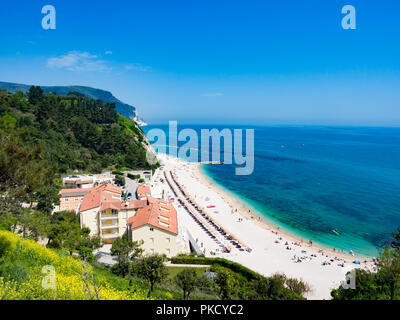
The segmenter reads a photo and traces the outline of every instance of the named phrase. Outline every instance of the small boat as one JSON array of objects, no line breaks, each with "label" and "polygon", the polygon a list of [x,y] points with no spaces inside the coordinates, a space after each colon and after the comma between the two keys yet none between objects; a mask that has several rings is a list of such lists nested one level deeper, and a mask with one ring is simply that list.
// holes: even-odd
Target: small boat
[{"label": "small boat", "polygon": [[207,208],[215,208],[215,206],[213,205],[209,205],[211,206],[207,206]]},{"label": "small boat", "polygon": [[338,229],[333,229],[332,231],[335,235],[339,236],[341,234],[336,230]]}]

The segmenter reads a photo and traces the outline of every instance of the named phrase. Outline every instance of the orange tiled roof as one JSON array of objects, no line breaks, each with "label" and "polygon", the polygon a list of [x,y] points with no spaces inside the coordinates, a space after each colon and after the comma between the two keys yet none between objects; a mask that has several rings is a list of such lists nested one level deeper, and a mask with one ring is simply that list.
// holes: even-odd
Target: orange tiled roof
[{"label": "orange tiled roof", "polygon": [[128,203],[119,201],[120,200],[105,200],[107,201],[101,203],[100,210],[113,209],[120,211],[121,210],[129,210],[142,208],[146,206],[148,201],[144,200],[136,200]]},{"label": "orange tiled roof", "polygon": [[110,192],[120,195],[119,196],[122,194],[122,189],[119,187],[110,183],[106,183],[108,184],[103,184],[97,187],[96,188],[100,189],[98,190]]},{"label": "orange tiled roof", "polygon": [[108,202],[115,202],[116,199],[113,199],[113,196],[121,196],[122,192],[121,188],[111,184],[104,184],[92,189],[91,189],[90,193],[86,194],[83,200],[80,208],[80,212],[84,212],[84,211],[98,207],[100,207],[103,203]]},{"label": "orange tiled roof", "polygon": [[135,200],[133,201],[129,201],[131,202],[124,203],[121,205],[121,209],[137,209],[142,208],[148,205],[147,200]]},{"label": "orange tiled roof", "polygon": [[151,193],[151,191],[150,186],[139,185],[137,189],[137,195],[140,197],[145,197],[150,195]]},{"label": "orange tiled roof", "polygon": [[156,198],[149,196],[147,198],[147,202],[150,204],[154,204],[167,205],[165,206],[171,205],[170,203],[164,200]]},{"label": "orange tiled roof", "polygon": [[130,218],[127,223],[128,225],[130,224],[132,229],[140,227],[144,225],[150,225],[157,228],[170,232],[176,235],[178,234],[177,213],[173,205],[169,203],[164,201],[167,205],[163,204],[161,205],[155,201],[145,207],[139,209],[136,215]]}]

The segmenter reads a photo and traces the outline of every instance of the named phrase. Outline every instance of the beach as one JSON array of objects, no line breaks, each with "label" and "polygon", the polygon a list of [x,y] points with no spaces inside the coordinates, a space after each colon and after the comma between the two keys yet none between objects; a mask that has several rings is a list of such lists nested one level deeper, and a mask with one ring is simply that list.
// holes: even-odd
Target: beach
[{"label": "beach", "polygon": [[[199,163],[191,163],[163,154],[158,154],[159,159],[163,162],[163,170],[159,172],[152,186],[156,193],[163,194],[165,199],[170,199],[177,209],[179,229],[181,233],[188,232],[197,243],[207,257],[222,257],[239,263],[261,274],[268,276],[277,273],[284,273],[286,276],[301,279],[309,284],[313,290],[305,296],[309,299],[330,299],[330,292],[333,288],[337,288],[344,279],[346,273],[356,267],[373,270],[374,265],[372,259],[333,251],[315,243],[311,245],[308,239],[302,239],[282,230],[279,226],[272,226],[252,212],[243,203],[221,188],[210,181],[201,171]],[[241,251],[224,237],[217,234],[217,239],[213,239],[201,228],[201,224],[207,225],[206,219],[200,223],[196,222],[192,215],[178,200],[175,193],[179,193],[178,186],[200,207],[205,211],[207,217],[211,218],[215,224],[234,237],[240,245]],[[362,263],[358,266],[352,262],[357,259]],[[223,247],[228,248],[230,252],[224,252]],[[196,211],[192,207],[190,212]],[[184,197],[182,193],[178,195]]]}]

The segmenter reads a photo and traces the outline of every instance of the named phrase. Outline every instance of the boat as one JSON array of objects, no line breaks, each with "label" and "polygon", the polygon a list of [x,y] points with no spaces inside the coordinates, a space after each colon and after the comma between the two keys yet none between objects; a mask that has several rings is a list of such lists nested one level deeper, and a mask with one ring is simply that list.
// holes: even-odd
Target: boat
[{"label": "boat", "polygon": [[211,205],[207,206],[207,208],[215,208],[215,206],[214,205]]},{"label": "boat", "polygon": [[341,234],[336,230],[338,229],[333,229],[332,231],[335,235],[339,236]]}]

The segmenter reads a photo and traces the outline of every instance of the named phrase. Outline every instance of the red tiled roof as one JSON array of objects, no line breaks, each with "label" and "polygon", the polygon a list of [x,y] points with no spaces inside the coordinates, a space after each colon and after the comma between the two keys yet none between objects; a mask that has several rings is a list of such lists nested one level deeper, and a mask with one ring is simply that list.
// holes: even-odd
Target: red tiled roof
[{"label": "red tiled roof", "polygon": [[126,210],[137,209],[145,207],[147,205],[147,201],[145,200],[137,200],[127,203],[122,202],[118,200],[108,200],[106,201],[101,203],[100,210],[113,209],[120,211],[121,210]]},{"label": "red tiled roof", "polygon": [[148,205],[147,200],[135,200],[133,201],[132,201],[125,203],[122,204],[121,209],[137,209],[142,208]]},{"label": "red tiled roof", "polygon": [[114,209],[118,211],[121,209],[121,202],[117,200],[115,201],[109,200],[111,201],[102,202],[100,207],[100,211],[102,211],[108,209]]},{"label": "red tiled roof", "polygon": [[140,227],[144,225],[150,225],[157,228],[170,232],[176,235],[178,234],[177,213],[173,205],[167,202],[166,201],[167,205],[161,205],[153,201],[154,202],[143,208],[141,208],[137,211],[136,215],[130,218],[127,223],[128,225],[130,224],[132,229]]},{"label": "red tiled roof", "polygon": [[149,196],[147,198],[148,203],[150,204],[154,204],[165,205],[165,206],[172,205],[170,203],[164,200],[156,198]]},{"label": "red tiled roof", "polygon": [[150,186],[139,185],[137,189],[137,195],[140,197],[145,197],[150,195],[151,193],[151,191]]},{"label": "red tiled roof", "polygon": [[84,212],[84,211],[98,207],[100,207],[103,203],[111,201],[111,202],[115,202],[116,199],[113,199],[113,196],[121,197],[122,192],[121,188],[111,184],[104,184],[92,189],[91,189],[90,193],[86,194],[83,200],[80,208],[80,212]]}]

